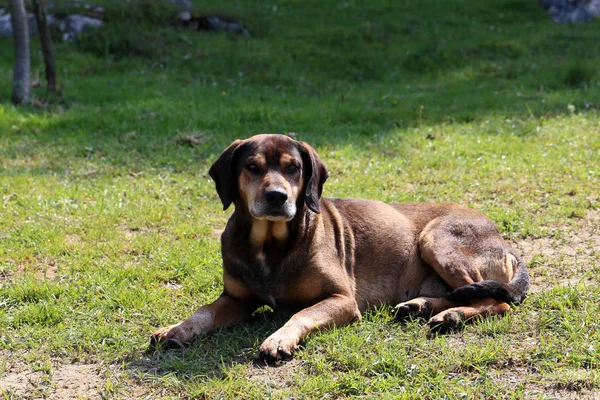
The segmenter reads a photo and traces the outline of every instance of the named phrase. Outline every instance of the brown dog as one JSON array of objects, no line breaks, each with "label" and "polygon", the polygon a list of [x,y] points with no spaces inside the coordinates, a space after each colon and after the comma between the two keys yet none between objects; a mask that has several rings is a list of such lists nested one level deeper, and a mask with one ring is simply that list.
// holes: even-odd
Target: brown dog
[{"label": "brown dog", "polygon": [[491,221],[476,211],[454,204],[409,203],[392,205],[370,200],[321,198],[322,187],[328,175],[326,168],[312,147],[282,135],[258,135],[245,140],[236,140],[220,156],[209,170],[225,210],[234,202],[235,208],[222,235],[222,246],[224,290],[216,301],[201,308],[184,322],[158,330],[153,336],[153,342],[177,347],[200,334],[245,320],[259,307],[267,305],[292,317],[287,323],[263,342],[260,349],[260,357],[269,362],[289,357],[300,342],[315,329],[342,325],[358,320],[369,307],[387,304],[394,305],[397,317],[429,317],[429,325],[436,330],[451,329],[476,316],[504,313],[510,309],[508,303],[520,303],[529,287],[529,278],[524,261],[504,241]]}]

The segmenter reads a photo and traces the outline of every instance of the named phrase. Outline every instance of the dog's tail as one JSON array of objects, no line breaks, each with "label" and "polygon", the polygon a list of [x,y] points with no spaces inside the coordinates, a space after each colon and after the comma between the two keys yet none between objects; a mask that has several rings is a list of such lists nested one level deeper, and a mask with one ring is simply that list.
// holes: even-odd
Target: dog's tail
[{"label": "dog's tail", "polygon": [[513,249],[509,249],[508,253],[514,257],[516,261],[516,271],[512,281],[508,283],[492,280],[486,280],[461,287],[445,295],[448,300],[458,302],[463,302],[471,300],[487,298],[493,298],[498,301],[517,304],[523,301],[530,286],[530,279],[525,262]]}]

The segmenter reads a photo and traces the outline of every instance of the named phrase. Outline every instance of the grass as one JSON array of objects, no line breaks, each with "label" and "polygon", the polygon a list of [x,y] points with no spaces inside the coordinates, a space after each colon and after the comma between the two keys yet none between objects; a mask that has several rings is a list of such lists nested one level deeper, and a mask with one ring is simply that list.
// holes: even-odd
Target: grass
[{"label": "grass", "polygon": [[[123,20],[137,14],[107,3],[107,25],[72,44],[56,43],[59,77],[65,99],[49,99],[42,88],[33,90],[40,107],[13,108],[10,104],[12,49],[10,38],[0,38],[0,151],[0,352],[6,360],[0,367],[0,383],[13,372],[32,371],[43,377],[35,392],[3,388],[5,398],[50,396],[53,378],[64,364],[101,365],[105,384],[98,390],[105,397],[284,398],[501,398],[592,397],[600,388],[599,363],[599,231],[600,99],[598,25],[555,25],[534,2],[499,0],[488,2],[386,1],[240,2],[198,2],[199,11],[238,17],[253,35],[250,39],[221,33],[194,32],[171,26],[152,14],[132,25]],[[179,321],[217,296],[221,288],[220,251],[217,230],[223,228],[229,212],[223,212],[206,170],[231,140],[261,132],[289,133],[314,145],[332,173],[324,195],[373,198],[385,201],[454,201],[482,211],[494,220],[505,237],[525,253],[534,281],[533,294],[509,316],[479,321],[452,335],[429,338],[422,323],[395,324],[385,308],[368,314],[361,323],[310,336],[291,363],[262,370],[253,363],[260,342],[284,321],[266,309],[251,322],[203,337],[184,350],[147,353],[148,336],[158,327]],[[182,145],[174,139],[182,135],[203,135],[207,141],[195,147]],[[33,76],[44,77],[38,49],[33,54]]]}]

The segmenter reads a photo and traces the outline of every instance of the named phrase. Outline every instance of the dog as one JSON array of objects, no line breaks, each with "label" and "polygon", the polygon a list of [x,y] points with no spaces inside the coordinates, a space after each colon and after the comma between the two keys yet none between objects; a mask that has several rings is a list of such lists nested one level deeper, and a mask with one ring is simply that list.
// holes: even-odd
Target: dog
[{"label": "dog", "polygon": [[261,134],[245,140],[236,140],[224,150],[209,170],[225,211],[233,203],[235,208],[221,236],[224,290],[216,301],[203,307],[183,322],[163,328],[153,334],[152,341],[156,346],[179,347],[201,334],[247,320],[258,308],[267,305],[291,318],[261,344],[259,358],[269,363],[291,358],[299,343],[312,331],[356,322],[367,309],[390,304],[397,318],[426,318],[433,332],[452,330],[475,317],[502,314],[523,300],[529,288],[529,275],[523,259],[503,239],[490,219],[474,210],[455,204],[405,203],[390,205],[374,200],[321,198],[323,187],[329,171],[312,147],[283,135]]}]

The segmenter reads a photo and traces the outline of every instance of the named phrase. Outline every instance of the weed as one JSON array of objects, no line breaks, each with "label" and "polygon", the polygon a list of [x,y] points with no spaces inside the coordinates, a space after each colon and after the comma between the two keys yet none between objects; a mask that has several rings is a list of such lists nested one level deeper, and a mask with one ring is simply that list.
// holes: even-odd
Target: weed
[{"label": "weed", "polygon": [[570,63],[566,68],[564,75],[564,83],[569,86],[574,87],[582,87],[590,85],[590,84],[597,73],[597,64],[581,60],[579,60],[576,62]]}]

